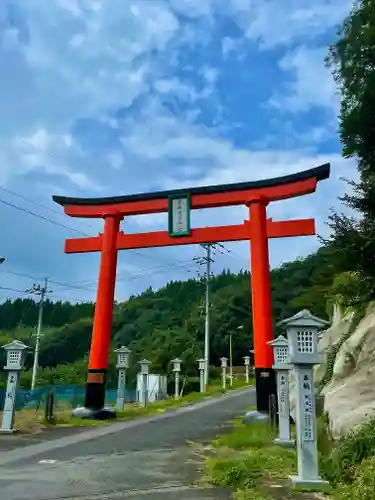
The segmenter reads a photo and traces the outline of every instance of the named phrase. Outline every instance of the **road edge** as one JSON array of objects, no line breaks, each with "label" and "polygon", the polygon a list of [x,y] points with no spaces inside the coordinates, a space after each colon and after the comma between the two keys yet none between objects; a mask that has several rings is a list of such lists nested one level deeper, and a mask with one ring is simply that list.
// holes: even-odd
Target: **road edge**
[{"label": "road edge", "polygon": [[40,443],[17,448],[13,450],[2,452],[0,458],[0,467],[4,465],[23,459],[32,457],[36,455],[82,442],[88,441],[124,430],[133,428],[142,425],[169,418],[207,406],[218,403],[223,399],[228,399],[247,392],[250,394],[255,392],[255,387],[252,386],[243,388],[236,389],[226,393],[218,395],[208,396],[202,400],[177,407],[167,409],[162,413],[147,417],[140,417],[130,421],[119,421],[104,427],[98,427],[84,431],[78,434],[53,439]]}]

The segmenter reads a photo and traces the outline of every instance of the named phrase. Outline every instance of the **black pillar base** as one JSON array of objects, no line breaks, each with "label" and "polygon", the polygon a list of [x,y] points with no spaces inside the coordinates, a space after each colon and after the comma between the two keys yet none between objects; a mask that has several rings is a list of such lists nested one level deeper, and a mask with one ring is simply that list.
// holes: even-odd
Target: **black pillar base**
[{"label": "black pillar base", "polygon": [[275,373],[272,368],[255,368],[256,384],[256,397],[257,411],[263,413],[269,413],[269,404],[270,396],[274,394],[277,399],[277,386]]},{"label": "black pillar base", "polygon": [[84,407],[79,407],[74,409],[72,413],[73,417],[84,419],[101,420],[107,420],[116,418],[116,413],[113,409],[109,408],[96,409],[92,409]]},{"label": "black pillar base", "polygon": [[113,409],[104,407],[105,399],[106,375],[106,370],[94,369],[89,369],[87,378],[85,400],[84,407],[76,408],[73,412],[73,416],[80,418],[89,419],[107,420],[109,419],[116,418],[116,413]]}]

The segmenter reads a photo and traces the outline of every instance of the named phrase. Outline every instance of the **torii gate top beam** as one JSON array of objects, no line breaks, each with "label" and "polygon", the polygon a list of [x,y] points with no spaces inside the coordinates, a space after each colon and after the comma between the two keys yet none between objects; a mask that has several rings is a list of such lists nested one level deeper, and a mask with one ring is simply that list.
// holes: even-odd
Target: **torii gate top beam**
[{"label": "torii gate top beam", "polygon": [[66,214],[73,217],[92,218],[99,218],[109,215],[120,215],[124,216],[168,212],[168,197],[189,193],[191,198],[191,209],[197,209],[246,204],[261,197],[270,201],[274,201],[286,199],[312,193],[316,190],[317,182],[329,178],[330,170],[330,163],[318,167],[294,174],[281,177],[257,181],[220,185],[215,185],[185,189],[101,198],[76,198],[57,196],[53,196],[54,201],[63,206]]}]

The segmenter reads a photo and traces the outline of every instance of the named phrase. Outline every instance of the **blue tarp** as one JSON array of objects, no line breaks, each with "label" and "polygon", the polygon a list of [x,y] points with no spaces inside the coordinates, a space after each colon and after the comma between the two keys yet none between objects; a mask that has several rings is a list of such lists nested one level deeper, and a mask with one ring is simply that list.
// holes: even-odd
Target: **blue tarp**
[{"label": "blue tarp", "polygon": [[[57,385],[55,386],[45,386],[32,390],[20,389],[17,391],[16,404],[16,409],[29,408],[36,408],[40,407],[44,404],[47,395],[50,390],[54,390],[56,405],[65,404],[74,408],[83,404],[85,395],[85,386],[79,386]],[[116,390],[106,390],[106,403],[113,405],[116,400]],[[136,389],[127,389],[125,396],[125,401],[134,402],[136,401]],[[6,393],[6,389],[0,389],[0,410],[3,409]]]}]

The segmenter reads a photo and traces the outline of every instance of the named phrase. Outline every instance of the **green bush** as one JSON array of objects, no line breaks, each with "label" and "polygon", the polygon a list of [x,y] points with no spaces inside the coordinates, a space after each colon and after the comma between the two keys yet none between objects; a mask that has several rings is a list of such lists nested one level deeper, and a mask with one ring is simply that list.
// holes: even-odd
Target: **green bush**
[{"label": "green bush", "polygon": [[207,464],[211,474],[211,484],[218,486],[222,486],[235,488],[248,488],[255,484],[255,481],[261,471],[261,467],[255,468],[248,457],[238,456],[240,457],[234,457],[230,459],[224,459],[219,461],[215,459],[208,460]]},{"label": "green bush", "polygon": [[360,463],[364,460],[375,455],[375,418],[366,422],[355,431],[351,432],[345,437],[341,439],[333,450],[329,457],[323,459],[323,473],[326,479],[330,481],[334,486],[340,483],[351,484],[355,481],[357,469]]},{"label": "green bush", "polygon": [[356,474],[352,484],[339,484],[335,492],[334,496],[336,500],[373,500],[375,495],[375,457],[363,461]]}]

